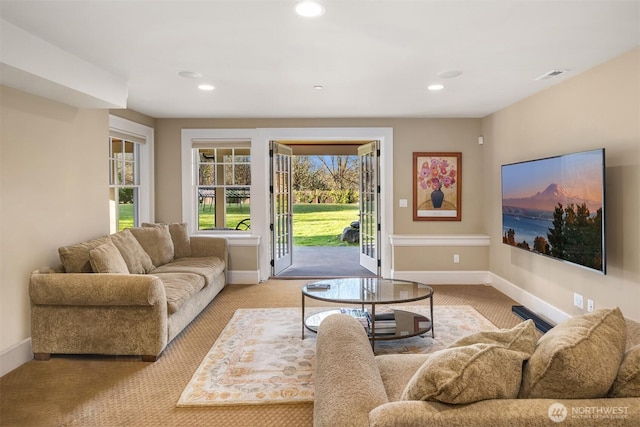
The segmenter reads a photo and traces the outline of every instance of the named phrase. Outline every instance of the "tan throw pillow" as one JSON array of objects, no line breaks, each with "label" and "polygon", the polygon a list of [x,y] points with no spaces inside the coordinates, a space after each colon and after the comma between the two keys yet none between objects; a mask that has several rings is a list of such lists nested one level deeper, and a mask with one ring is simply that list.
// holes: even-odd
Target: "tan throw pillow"
[{"label": "tan throw pillow", "polygon": [[494,331],[483,331],[469,335],[458,340],[449,346],[449,348],[460,347],[469,345],[482,343],[499,345],[506,349],[524,352],[530,354],[534,352],[538,339],[535,328],[535,323],[531,320],[527,320],[522,322],[510,329],[505,329]]},{"label": "tan throw pillow", "polygon": [[129,274],[129,270],[125,261],[117,248],[113,243],[109,242],[92,249],[89,253],[91,267],[95,273],[106,273]]},{"label": "tan throw pillow", "polygon": [[606,396],[615,379],[625,351],[626,335],[625,321],[619,308],[601,309],[569,319],[555,327],[540,338],[535,351],[524,368],[522,386],[519,394],[519,398],[582,399],[598,398]]},{"label": "tan throw pillow", "polygon": [[640,343],[627,351],[619,368],[617,376],[609,393],[608,396],[613,398],[630,397],[640,397]]},{"label": "tan throw pillow", "polygon": [[530,354],[523,352],[510,350],[498,344],[479,343],[461,347],[450,348],[433,353],[414,375],[406,386],[402,396],[402,400],[432,400],[452,404],[464,404],[489,399],[512,399],[516,397],[520,387],[523,361],[529,358]]},{"label": "tan throw pillow", "polygon": [[148,253],[143,248],[131,232],[129,228],[122,231],[111,235],[111,240],[118,249],[127,265],[130,274],[144,274],[149,272],[155,268]]},{"label": "tan throw pillow", "polygon": [[168,225],[160,225],[156,227],[147,227],[131,228],[130,230],[145,251],[149,255],[154,266],[159,267],[173,260],[174,256],[174,248],[169,231]]},{"label": "tan throw pillow", "polygon": [[174,258],[191,257],[191,250],[190,237],[188,233],[187,224],[183,223],[155,224],[153,223],[143,223],[142,227],[155,227],[164,225],[168,225],[171,238],[174,245]]},{"label": "tan throw pillow", "polygon": [[86,242],[74,245],[62,247],[58,248],[59,255],[66,273],[89,273],[93,271],[90,262],[89,251],[103,244],[110,242],[109,236],[105,236],[103,237]]}]

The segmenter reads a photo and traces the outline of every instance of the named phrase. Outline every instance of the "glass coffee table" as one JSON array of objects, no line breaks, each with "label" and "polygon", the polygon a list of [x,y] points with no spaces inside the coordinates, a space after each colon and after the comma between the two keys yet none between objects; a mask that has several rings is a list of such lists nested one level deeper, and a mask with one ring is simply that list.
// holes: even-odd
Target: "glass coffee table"
[{"label": "glass coffee table", "polygon": [[[375,341],[406,338],[430,332],[435,337],[433,325],[433,288],[425,284],[410,281],[373,277],[363,278],[328,279],[310,283],[302,288],[302,340],[306,329],[315,333],[323,319],[334,313],[345,313],[354,317],[362,323],[375,350]],[[331,309],[312,314],[306,317],[305,308],[305,298],[335,303],[354,305],[356,307],[350,307]],[[430,299],[430,317],[397,308],[378,307],[384,305],[405,303]]]}]

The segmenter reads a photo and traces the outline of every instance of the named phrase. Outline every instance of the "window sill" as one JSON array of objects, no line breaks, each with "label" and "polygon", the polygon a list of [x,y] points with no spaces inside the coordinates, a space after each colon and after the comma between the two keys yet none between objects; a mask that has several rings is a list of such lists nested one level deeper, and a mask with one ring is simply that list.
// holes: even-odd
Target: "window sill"
[{"label": "window sill", "polygon": [[229,243],[229,246],[240,246],[257,247],[260,243],[260,236],[252,235],[248,232],[244,231],[228,230],[221,229],[217,230],[198,231],[194,236],[201,236],[222,237],[227,239]]}]

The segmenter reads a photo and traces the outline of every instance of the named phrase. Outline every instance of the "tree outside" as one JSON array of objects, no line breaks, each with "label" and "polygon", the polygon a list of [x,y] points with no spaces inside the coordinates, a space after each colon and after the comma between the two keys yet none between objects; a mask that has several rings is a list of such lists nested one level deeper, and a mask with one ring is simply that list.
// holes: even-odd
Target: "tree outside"
[{"label": "tree outside", "polygon": [[294,156],[292,161],[293,167],[293,177],[294,203],[334,203],[349,204],[358,202],[359,188],[358,156]]},{"label": "tree outside", "polygon": [[292,160],[293,170],[294,210],[294,245],[305,246],[346,246],[350,244],[340,241],[342,230],[358,219],[359,208],[358,204],[359,188],[358,156],[319,156],[294,156]]}]

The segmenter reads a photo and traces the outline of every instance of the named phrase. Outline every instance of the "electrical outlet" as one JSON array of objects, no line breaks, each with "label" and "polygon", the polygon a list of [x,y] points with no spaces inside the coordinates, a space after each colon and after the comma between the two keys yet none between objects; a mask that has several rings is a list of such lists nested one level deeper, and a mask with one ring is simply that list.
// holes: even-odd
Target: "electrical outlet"
[{"label": "electrical outlet", "polygon": [[454,264],[459,264],[460,262],[460,258],[459,254],[454,254],[453,256],[453,260]]},{"label": "electrical outlet", "polygon": [[582,309],[584,308],[583,296],[577,293],[574,293],[574,305],[579,308]]},{"label": "electrical outlet", "polygon": [[595,304],[593,300],[592,299],[588,299],[587,302],[587,311],[589,312],[593,312],[595,308]]}]

